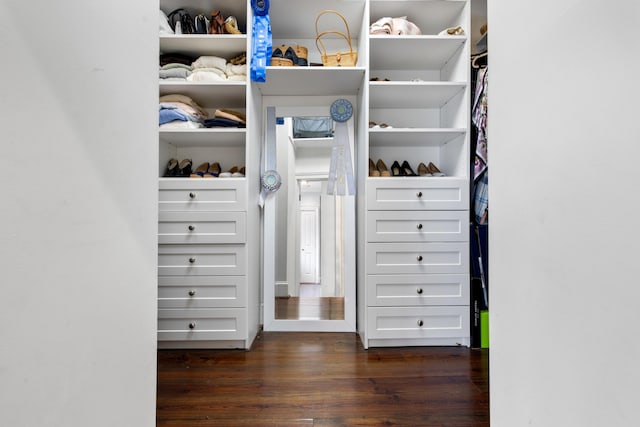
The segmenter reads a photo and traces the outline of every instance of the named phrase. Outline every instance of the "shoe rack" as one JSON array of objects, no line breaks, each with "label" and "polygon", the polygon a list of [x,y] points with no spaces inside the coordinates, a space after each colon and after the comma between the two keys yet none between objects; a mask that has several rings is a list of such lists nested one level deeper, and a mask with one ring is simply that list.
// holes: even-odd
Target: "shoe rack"
[{"label": "shoe rack", "polygon": [[[427,345],[469,345],[469,240],[468,236],[469,140],[469,56],[470,6],[468,1],[372,1],[369,10],[369,22],[373,23],[383,17],[405,17],[420,28],[422,35],[368,35],[368,141],[366,154],[375,167],[364,180],[365,191],[360,228],[366,242],[360,242],[358,289],[358,328],[364,346]],[[408,177],[391,166],[404,164],[414,173],[433,172],[433,166],[443,173]],[[443,30],[459,26],[465,29],[465,35],[440,35]],[[392,176],[388,177],[374,165],[386,165]]]}]

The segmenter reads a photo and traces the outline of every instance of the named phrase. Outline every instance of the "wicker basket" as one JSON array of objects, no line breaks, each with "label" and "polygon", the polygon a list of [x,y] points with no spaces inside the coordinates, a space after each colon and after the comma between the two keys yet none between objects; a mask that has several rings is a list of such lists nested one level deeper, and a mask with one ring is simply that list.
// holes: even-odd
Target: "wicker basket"
[{"label": "wicker basket", "polygon": [[[317,15],[316,22],[316,45],[320,53],[323,66],[355,66],[357,62],[357,52],[353,50],[351,39],[349,26],[344,16],[336,10],[324,10]],[[346,28],[347,34],[337,30],[330,30],[319,32],[318,27],[319,19],[326,14],[334,14],[341,18]],[[330,34],[335,34],[345,39],[349,47],[349,51],[338,52],[334,53],[328,53],[322,39],[322,38]]]}]

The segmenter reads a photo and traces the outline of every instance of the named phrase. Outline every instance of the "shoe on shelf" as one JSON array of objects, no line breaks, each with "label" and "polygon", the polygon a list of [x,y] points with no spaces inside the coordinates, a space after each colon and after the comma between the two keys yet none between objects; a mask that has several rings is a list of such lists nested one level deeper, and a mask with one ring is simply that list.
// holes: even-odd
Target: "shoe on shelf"
[{"label": "shoe on shelf", "polygon": [[181,177],[186,178],[190,177],[192,170],[192,160],[190,159],[185,159],[180,162],[180,163],[178,167],[178,170],[174,176],[177,177]]},{"label": "shoe on shelf", "polygon": [[385,163],[380,159],[376,162],[376,167],[379,172],[381,177],[389,177],[392,175],[391,174]]},{"label": "shoe on shelf", "polygon": [[379,170],[376,167],[372,159],[369,159],[369,176],[372,177],[378,177],[381,175]]},{"label": "shoe on shelf", "polygon": [[232,34],[242,34],[238,27],[237,20],[234,16],[230,16],[226,18],[224,26],[227,33]]},{"label": "shoe on shelf", "polygon": [[417,176],[409,164],[408,161],[404,160],[401,166],[403,171],[403,175],[406,176]]},{"label": "shoe on shelf", "polygon": [[195,178],[202,178],[207,172],[209,167],[209,163],[205,161],[205,163],[200,164],[196,169],[191,172],[190,177]]},{"label": "shoe on shelf", "polygon": [[203,176],[205,178],[216,178],[220,174],[221,168],[219,163],[217,162],[212,162],[209,166],[206,172]]},{"label": "shoe on shelf", "polygon": [[396,177],[397,176],[404,176],[405,174],[404,170],[403,170],[398,162],[399,161],[394,161],[391,167],[391,172],[392,176]]},{"label": "shoe on shelf", "polygon": [[166,170],[163,176],[166,177],[174,177],[178,171],[178,167],[179,163],[177,159],[170,159],[167,165]]},{"label": "shoe on shelf", "polygon": [[428,168],[425,164],[421,162],[418,167],[418,175],[421,176],[433,176],[431,172],[430,172]]},{"label": "shoe on shelf", "polygon": [[237,171],[232,173],[232,177],[244,177],[245,175],[245,168],[244,166],[237,170]]},{"label": "shoe on shelf", "polygon": [[432,162],[429,162],[428,167],[429,172],[434,176],[442,177],[443,176],[447,176],[439,170]]},{"label": "shoe on shelf", "polygon": [[219,174],[220,179],[221,178],[225,178],[232,177],[235,172],[236,174],[239,170],[240,169],[236,166],[234,166],[226,172],[223,172]]},{"label": "shoe on shelf", "polygon": [[450,36],[459,35],[463,35],[465,34],[464,30],[461,26],[457,26],[455,27],[451,27],[441,31],[438,35],[452,35]]}]

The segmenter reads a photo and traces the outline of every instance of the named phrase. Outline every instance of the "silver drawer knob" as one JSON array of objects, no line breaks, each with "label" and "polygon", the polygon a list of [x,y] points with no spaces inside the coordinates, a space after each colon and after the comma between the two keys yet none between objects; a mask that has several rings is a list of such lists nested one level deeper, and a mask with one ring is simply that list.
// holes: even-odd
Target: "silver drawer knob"
[{"label": "silver drawer knob", "polygon": [[190,192],[189,195],[190,198],[192,199],[196,198],[196,193],[192,192]]},{"label": "silver drawer knob", "polygon": [[423,256],[422,255],[418,255],[417,257],[417,261],[421,261],[423,260]]},{"label": "silver drawer knob", "polygon": [[422,294],[423,293],[423,289],[422,288],[418,288],[417,291],[418,294]]},{"label": "silver drawer knob", "polygon": [[190,330],[191,329],[195,329],[196,325],[195,320],[194,322],[190,322],[188,326]]},{"label": "silver drawer knob", "polygon": [[194,263],[196,262],[196,258],[195,257],[191,257],[190,259],[189,257],[189,263],[193,264]]},{"label": "silver drawer knob", "polygon": [[190,295],[188,296],[195,296],[196,292],[195,290],[189,290],[188,294]]},{"label": "silver drawer knob", "polygon": [[423,194],[422,192],[419,192],[415,195],[419,198],[421,198]]},{"label": "silver drawer knob", "polygon": [[189,225],[188,228],[190,231],[194,231],[195,230],[195,226],[193,225]]},{"label": "silver drawer knob", "polygon": [[418,224],[417,227],[418,230],[422,230],[423,226],[422,224]]},{"label": "silver drawer knob", "polygon": [[417,324],[420,328],[421,327],[424,325],[424,322],[421,320],[418,320]]}]

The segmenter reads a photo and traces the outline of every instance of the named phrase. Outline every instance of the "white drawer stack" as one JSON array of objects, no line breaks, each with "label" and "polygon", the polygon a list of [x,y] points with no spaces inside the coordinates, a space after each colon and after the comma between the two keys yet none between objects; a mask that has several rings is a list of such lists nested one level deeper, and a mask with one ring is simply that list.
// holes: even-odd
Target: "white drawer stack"
[{"label": "white drawer stack", "polygon": [[242,179],[215,179],[215,187],[210,179],[168,179],[160,179],[159,191],[158,264],[158,339],[160,347],[244,347],[248,332],[247,321],[246,181]]},{"label": "white drawer stack", "polygon": [[416,178],[411,179],[385,178],[370,179],[367,183],[366,266],[367,277],[366,290],[366,346],[425,345],[469,345],[469,272],[468,199],[464,190],[465,180],[453,178]]}]

